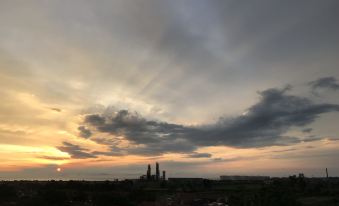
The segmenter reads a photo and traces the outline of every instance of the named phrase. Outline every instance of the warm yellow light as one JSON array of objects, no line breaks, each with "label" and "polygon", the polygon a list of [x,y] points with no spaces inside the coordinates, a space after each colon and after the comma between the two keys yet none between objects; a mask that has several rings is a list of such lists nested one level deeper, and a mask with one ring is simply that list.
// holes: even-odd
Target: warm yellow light
[{"label": "warm yellow light", "polygon": [[57,172],[61,172],[61,168],[57,168]]}]

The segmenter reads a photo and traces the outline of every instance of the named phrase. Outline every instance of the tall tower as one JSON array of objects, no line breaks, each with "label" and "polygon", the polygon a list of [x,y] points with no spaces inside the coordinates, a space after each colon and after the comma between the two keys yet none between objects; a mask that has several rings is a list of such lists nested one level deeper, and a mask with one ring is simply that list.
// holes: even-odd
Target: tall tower
[{"label": "tall tower", "polygon": [[164,180],[165,182],[166,178],[166,172],[165,169],[162,173],[162,180]]},{"label": "tall tower", "polygon": [[326,177],[328,180],[328,169],[326,167]]},{"label": "tall tower", "polygon": [[160,173],[159,164],[160,163],[156,162],[156,181],[159,181],[160,179]]},{"label": "tall tower", "polygon": [[147,180],[151,180],[151,166],[152,165],[148,164],[147,175]]}]

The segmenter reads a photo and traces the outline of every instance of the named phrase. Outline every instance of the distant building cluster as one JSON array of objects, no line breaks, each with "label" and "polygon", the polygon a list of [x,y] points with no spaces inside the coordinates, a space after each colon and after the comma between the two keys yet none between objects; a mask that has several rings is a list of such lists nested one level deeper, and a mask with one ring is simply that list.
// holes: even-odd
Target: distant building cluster
[{"label": "distant building cluster", "polygon": [[239,176],[237,175],[233,176],[229,176],[223,175],[225,176],[220,176],[220,180],[225,180],[242,181],[263,181],[268,180],[271,178],[268,176]]},{"label": "distant building cluster", "polygon": [[188,177],[177,177],[173,178],[168,178],[169,183],[170,182],[177,183],[203,183],[204,179],[205,178],[196,178],[190,177],[192,178]]},{"label": "distant building cluster", "polygon": [[151,170],[151,166],[152,165],[148,164],[146,175],[144,175],[140,176],[140,180],[155,181],[166,180],[166,170],[162,171],[162,177],[160,174],[160,169],[159,164],[160,163],[156,162],[156,169],[155,174],[152,174]]}]

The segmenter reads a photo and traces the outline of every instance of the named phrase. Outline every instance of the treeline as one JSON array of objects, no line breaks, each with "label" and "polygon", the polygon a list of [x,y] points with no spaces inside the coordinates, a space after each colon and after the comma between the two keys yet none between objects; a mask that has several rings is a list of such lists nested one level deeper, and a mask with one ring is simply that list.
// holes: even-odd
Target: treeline
[{"label": "treeline", "polygon": [[50,205],[67,206],[75,205],[102,206],[111,205],[122,206],[145,205],[207,205],[213,202],[218,202],[222,205],[235,206],[293,206],[314,205],[335,206],[339,205],[339,183],[338,179],[318,179],[306,178],[302,175],[285,178],[278,178],[267,181],[218,181],[206,180],[197,183],[193,182],[182,182],[178,183],[168,182],[108,181],[99,182],[81,181],[4,181],[0,182],[0,206],[11,205],[40,206]]}]

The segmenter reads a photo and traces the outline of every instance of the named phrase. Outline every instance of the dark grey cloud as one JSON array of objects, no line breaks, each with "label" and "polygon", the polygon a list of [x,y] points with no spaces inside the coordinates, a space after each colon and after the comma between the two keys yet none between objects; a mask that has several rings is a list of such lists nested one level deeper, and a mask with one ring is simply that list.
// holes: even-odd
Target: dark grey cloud
[{"label": "dark grey cloud", "polygon": [[[67,153],[73,158],[77,159],[81,159],[94,158],[100,156],[119,156],[126,155],[127,153],[118,148],[115,148],[112,144],[111,146],[112,142],[108,141],[102,142],[98,141],[97,143],[107,145],[110,145],[110,149],[112,150],[108,151],[91,151],[76,144],[71,143],[67,142],[63,142],[63,146],[56,147],[60,150]],[[40,156],[40,158],[56,160],[59,160],[59,157]],[[66,158],[61,158],[64,159],[68,159]]]},{"label": "dark grey cloud", "polygon": [[305,126],[313,122],[318,118],[320,114],[335,111],[339,111],[339,105],[329,104],[316,104],[306,98],[285,94],[291,88],[287,87],[283,89],[269,89],[259,93],[261,97],[260,101],[248,109],[246,114],[232,119],[221,119],[219,123],[205,131],[205,135],[194,139],[195,141],[203,145],[209,145],[215,141],[214,144],[220,144],[241,147],[256,147],[274,145],[284,145],[298,142],[298,139],[290,137],[284,137],[283,134],[287,132],[291,127],[301,126]]},{"label": "dark grey cloud", "polygon": [[309,82],[309,84],[311,87],[314,93],[316,94],[317,90],[321,89],[334,90],[339,90],[339,84],[336,78],[334,77],[323,77],[316,80]]},{"label": "dark grey cloud", "polygon": [[[84,124],[91,128],[97,132],[109,134],[118,137],[123,137],[139,146],[136,147],[121,149],[128,153],[146,155],[157,155],[165,153],[191,153],[201,146],[229,146],[242,148],[271,146],[274,145],[288,145],[297,143],[301,141],[307,141],[307,139],[302,140],[296,137],[290,137],[283,135],[293,127],[303,127],[315,121],[321,114],[330,112],[339,111],[339,105],[333,104],[317,104],[306,98],[287,94],[291,87],[280,89],[274,88],[259,92],[260,98],[259,102],[250,107],[245,114],[232,118],[222,118],[217,122],[213,124],[193,127],[146,119],[139,114],[123,110],[118,111],[110,115],[90,114],[85,117]],[[116,150],[115,143],[105,142],[103,143],[111,146]]]},{"label": "dark grey cloud", "polygon": [[315,136],[316,135],[311,135],[301,140],[304,142],[311,142],[318,141],[326,138],[323,137]]},{"label": "dark grey cloud", "polygon": [[99,151],[95,151],[90,154],[92,154],[98,156],[121,156],[122,154],[118,152],[109,152]]},{"label": "dark grey cloud", "polygon": [[90,116],[86,116],[86,120],[84,121],[89,122],[91,123],[91,124],[95,126],[97,125],[101,126],[100,125],[104,124],[105,120],[104,118],[98,115],[88,115]]},{"label": "dark grey cloud", "polygon": [[116,136],[123,136],[137,144],[153,143],[162,142],[166,143],[165,139],[179,139],[180,136],[188,131],[187,127],[181,125],[173,124],[151,120],[147,120],[137,113],[132,113],[127,110],[121,110],[109,116],[105,116],[97,114],[89,115],[85,117],[85,123],[95,128],[99,131],[104,133],[108,133],[112,134]]},{"label": "dark grey cloud", "polygon": [[92,138],[91,139],[91,140],[99,144],[103,144],[103,145],[107,144],[112,145],[110,146],[117,145],[119,143],[119,139],[107,137],[94,137]]},{"label": "dark grey cloud", "polygon": [[124,149],[127,153],[131,154],[135,154],[148,156],[161,155],[167,153],[189,153],[195,151],[198,147],[191,142],[184,139],[174,138],[175,137],[171,138],[170,138],[156,142],[146,143],[141,146],[142,147]]},{"label": "dark grey cloud", "polygon": [[304,133],[309,133],[313,131],[313,129],[311,128],[306,128],[301,131]]},{"label": "dark grey cloud", "polygon": [[80,132],[80,136],[84,138],[89,138],[92,134],[92,133],[89,129],[84,126],[79,126],[78,129]]},{"label": "dark grey cloud", "polygon": [[78,159],[95,158],[96,156],[90,152],[89,151],[88,149],[83,148],[78,145],[73,144],[68,142],[63,142],[63,146],[56,147],[59,149],[59,150],[67,153],[73,158]]},{"label": "dark grey cloud", "polygon": [[190,158],[209,158],[213,156],[209,153],[201,153],[193,152],[195,153],[188,154],[187,157]]},{"label": "dark grey cloud", "polygon": [[53,108],[48,108],[51,109],[53,111],[58,112],[62,112],[62,109],[58,108],[51,107]]},{"label": "dark grey cloud", "polygon": [[[194,151],[197,147],[186,139],[185,135],[190,130],[195,130],[184,126],[151,120],[147,120],[137,113],[132,113],[126,110],[121,110],[109,116],[96,114],[88,115],[85,118],[84,123],[89,125],[89,127],[93,127],[99,132],[111,134],[115,136],[122,136],[135,144],[139,145],[139,147],[135,147],[124,149],[126,151],[133,154],[152,155],[157,155],[170,152],[177,153],[185,152],[185,153]],[[100,138],[92,139],[98,143],[109,145],[116,151],[120,149],[116,147],[118,139]]]}]

